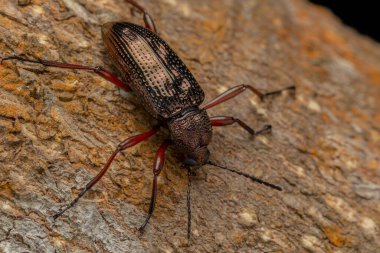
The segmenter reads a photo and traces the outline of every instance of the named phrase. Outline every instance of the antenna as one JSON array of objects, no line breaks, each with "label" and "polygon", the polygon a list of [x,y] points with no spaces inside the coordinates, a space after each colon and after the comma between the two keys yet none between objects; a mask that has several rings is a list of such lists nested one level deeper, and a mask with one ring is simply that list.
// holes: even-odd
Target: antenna
[{"label": "antenna", "polygon": [[191,197],[190,193],[191,185],[191,171],[190,167],[187,167],[188,173],[188,181],[187,198],[187,202],[188,220],[188,240],[190,240],[191,232]]},{"label": "antenna", "polygon": [[207,164],[214,166],[218,168],[226,170],[237,174],[251,179],[253,181],[264,185],[277,190],[280,191],[282,191],[282,188],[278,186],[265,181],[254,176],[243,172],[232,169],[222,166],[218,165],[213,162],[209,161]]}]

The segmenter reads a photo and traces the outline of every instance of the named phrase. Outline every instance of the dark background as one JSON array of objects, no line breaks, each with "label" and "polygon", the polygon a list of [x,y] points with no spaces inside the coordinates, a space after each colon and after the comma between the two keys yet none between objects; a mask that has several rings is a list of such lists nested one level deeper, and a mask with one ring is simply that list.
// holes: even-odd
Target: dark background
[{"label": "dark background", "polygon": [[380,2],[375,0],[361,1],[337,0],[309,0],[313,3],[317,4],[322,5],[328,8],[336,15],[347,25],[352,27],[362,34],[369,36],[376,40],[380,43],[380,8],[376,6],[379,6]]}]

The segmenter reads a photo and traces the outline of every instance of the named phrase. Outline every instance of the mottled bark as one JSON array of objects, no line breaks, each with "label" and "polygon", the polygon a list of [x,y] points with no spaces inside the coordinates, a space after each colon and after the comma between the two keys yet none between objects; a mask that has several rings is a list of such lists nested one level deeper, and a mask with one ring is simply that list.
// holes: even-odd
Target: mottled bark
[{"label": "mottled bark", "polygon": [[[74,197],[101,168],[118,143],[135,133],[142,132],[152,126],[152,119],[141,107],[136,97],[121,90],[97,76],[86,72],[61,70],[12,61],[3,62],[0,66],[0,252],[128,252],[374,252],[380,248],[379,226],[380,218],[380,45],[344,26],[329,12],[303,0],[231,1],[170,0],[150,1],[139,0],[154,17],[160,34],[178,53],[194,74],[210,99],[228,88],[241,83],[251,84],[264,92],[296,83],[298,95],[293,99],[286,95],[261,103],[251,94],[246,94],[210,110],[210,115],[235,116],[257,129],[268,123],[273,124],[273,133],[253,139],[241,128],[234,126],[215,129],[210,147],[212,160],[223,165],[250,173],[283,187],[283,193],[272,190],[230,173],[208,166],[202,167],[193,178],[192,199],[193,228],[191,242],[186,239],[187,214],[186,207],[187,173],[176,159],[173,150],[169,150],[165,166],[158,183],[159,192],[155,213],[144,234],[140,235],[136,228],[144,221],[149,202],[152,179],[152,166],[155,153],[166,132],[126,151],[116,159],[109,172],[76,206],[54,223],[51,216]],[[121,0],[46,0],[18,1],[0,0],[0,56],[22,54],[29,57],[104,66],[113,70],[102,43],[100,29],[102,23],[118,20],[130,21],[142,24],[140,16]]]}]

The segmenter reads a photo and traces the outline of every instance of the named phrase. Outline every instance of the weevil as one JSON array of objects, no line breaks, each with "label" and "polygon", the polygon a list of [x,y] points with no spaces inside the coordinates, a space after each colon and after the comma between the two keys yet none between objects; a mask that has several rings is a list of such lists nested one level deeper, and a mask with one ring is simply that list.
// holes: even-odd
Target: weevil
[{"label": "weevil", "polygon": [[256,131],[241,120],[233,117],[224,116],[208,117],[207,110],[232,98],[247,90],[252,92],[262,100],[267,97],[278,94],[285,90],[295,92],[295,86],[287,87],[273,92],[263,93],[252,86],[244,84],[236,86],[226,91],[207,103],[203,103],[204,99],[204,92],[192,74],[183,62],[164,40],[157,35],[157,30],[153,20],[144,7],[133,0],[125,0],[143,14],[144,27],[136,24],[125,22],[112,22],[102,25],[102,37],[106,48],[113,62],[122,75],[122,79],[104,68],[51,61],[14,56],[1,57],[1,61],[12,59],[27,62],[41,64],[46,66],[77,70],[85,70],[93,72],[125,90],[135,92],[141,100],[143,106],[158,123],[152,129],[128,138],[119,144],[102,169],[83,189],[75,199],[52,217],[56,219],[77,203],[79,199],[99,181],[107,171],[118,153],[143,141],[156,134],[160,128],[166,127],[169,131],[170,135],[160,146],[157,151],[153,167],[153,185],[148,214],[144,222],[138,230],[143,231],[150,219],[154,211],[157,193],[157,179],[161,172],[164,165],[165,153],[169,146],[174,146],[188,174],[187,206],[188,210],[188,238],[191,233],[191,217],[190,190],[192,169],[207,165],[211,165],[243,176],[269,187],[282,191],[281,187],[265,181],[249,174],[219,165],[210,160],[208,146],[212,136],[212,127],[219,126],[227,126],[236,123],[253,136],[271,132],[271,125],[265,125],[261,130]]}]

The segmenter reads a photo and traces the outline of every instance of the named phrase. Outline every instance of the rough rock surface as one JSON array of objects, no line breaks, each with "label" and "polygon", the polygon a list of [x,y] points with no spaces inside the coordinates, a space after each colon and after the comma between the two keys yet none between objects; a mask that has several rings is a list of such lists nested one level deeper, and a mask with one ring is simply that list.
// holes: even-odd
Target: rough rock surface
[{"label": "rough rock surface", "polygon": [[[192,196],[193,220],[192,241],[186,239],[186,199],[187,177],[173,153],[169,152],[164,170],[159,180],[159,192],[155,214],[145,233],[141,236],[136,229],[145,219],[150,196],[152,175],[151,168],[156,150],[165,133],[127,151],[118,157],[105,177],[76,206],[54,223],[50,216],[71,199],[99,170],[118,143],[135,133],[144,131],[152,125],[151,117],[139,106],[137,97],[120,90],[99,77],[86,72],[66,71],[11,61],[0,64],[0,252],[374,252],[380,248],[380,45],[346,27],[329,12],[302,0],[268,0],[234,1],[168,0],[152,1],[140,0],[155,18],[160,34],[178,53],[192,71],[204,89],[208,100],[235,84],[247,83],[267,92],[295,82],[298,90],[295,101],[285,94],[261,104],[249,93],[210,110],[210,115],[225,115],[238,117],[258,129],[266,123],[273,124],[273,133],[253,140],[239,127],[233,126],[216,129],[210,149],[214,161],[255,175],[282,186],[284,191],[278,192],[209,166],[202,167],[193,180]],[[121,0],[46,0],[18,1],[0,0],[0,55],[23,54],[29,57],[112,67],[103,46],[100,33],[101,24],[108,21],[127,20],[141,24],[140,16]]]}]

